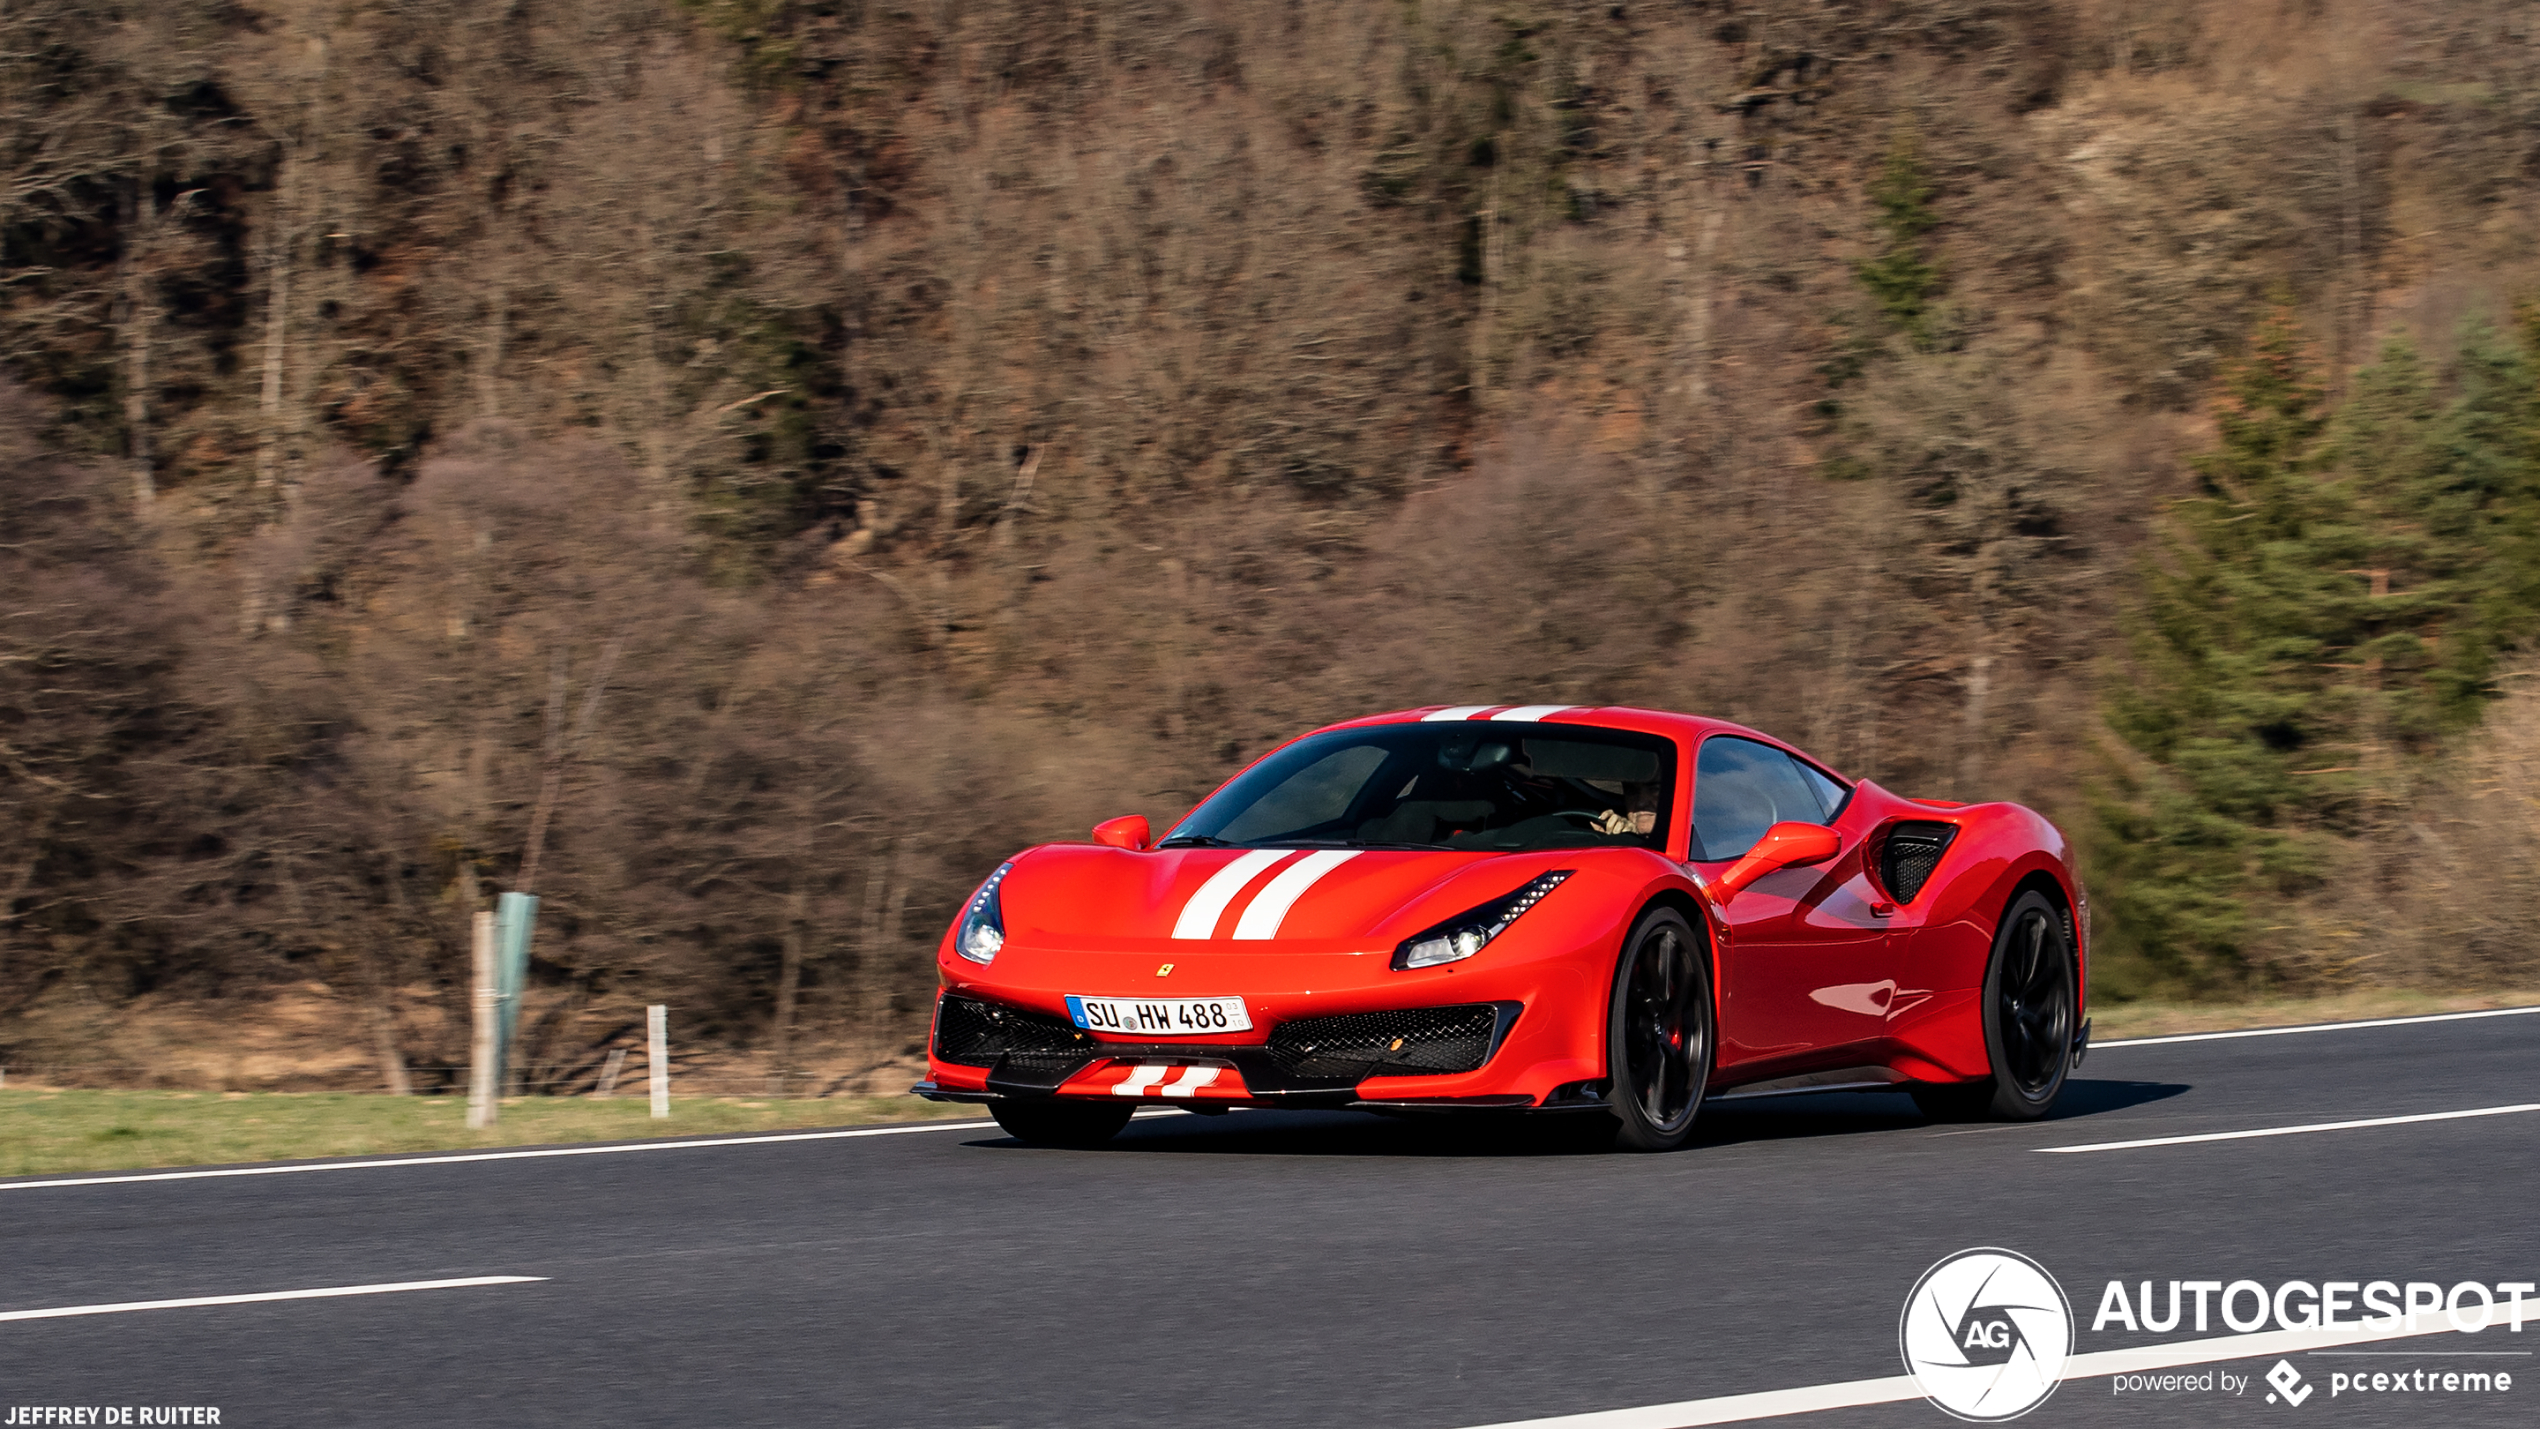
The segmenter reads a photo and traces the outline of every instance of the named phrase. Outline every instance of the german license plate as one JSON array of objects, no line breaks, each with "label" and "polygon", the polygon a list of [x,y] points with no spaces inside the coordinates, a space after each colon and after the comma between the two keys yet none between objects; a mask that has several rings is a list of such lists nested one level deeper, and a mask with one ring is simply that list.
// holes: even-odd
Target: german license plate
[{"label": "german license plate", "polygon": [[1142,1036],[1189,1036],[1249,1030],[1252,1026],[1242,997],[1171,999],[1126,999],[1070,996],[1065,999],[1074,1026],[1090,1031]]}]

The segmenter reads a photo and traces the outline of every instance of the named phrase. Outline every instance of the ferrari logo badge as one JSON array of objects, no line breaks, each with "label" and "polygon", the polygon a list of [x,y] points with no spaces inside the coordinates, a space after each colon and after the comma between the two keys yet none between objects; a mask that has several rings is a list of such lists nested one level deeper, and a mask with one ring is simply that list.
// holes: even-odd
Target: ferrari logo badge
[{"label": "ferrari logo badge", "polygon": [[1174,963],[1167,962],[1159,966],[1155,975],[1160,978],[1167,976],[1173,971]]}]

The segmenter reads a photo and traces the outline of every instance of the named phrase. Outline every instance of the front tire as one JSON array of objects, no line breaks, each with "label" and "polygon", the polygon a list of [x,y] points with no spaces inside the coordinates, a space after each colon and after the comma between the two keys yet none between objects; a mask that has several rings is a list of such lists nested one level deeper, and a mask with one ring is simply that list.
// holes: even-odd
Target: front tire
[{"label": "front tire", "polygon": [[996,1122],[1014,1138],[1029,1144],[1088,1149],[1106,1144],[1127,1125],[1133,1106],[1051,1100],[1045,1101],[1000,1101],[989,1104]]},{"label": "front tire", "polygon": [[2016,1122],[2038,1120],[2053,1110],[2069,1071],[2078,1000],[2073,958],[2061,910],[2034,889],[2015,898],[2000,924],[1981,993],[1983,1027],[1991,1074],[1977,1082],[1915,1087],[1911,1093],[1922,1112],[1934,1121],[1995,1120]]},{"label": "front tire", "polygon": [[1607,1044],[1609,1087],[1607,1101],[1616,1125],[1612,1141],[1619,1150],[1664,1151],[1681,1147],[1691,1134],[1712,1067],[1714,1044],[1714,1006],[1702,944],[1682,914],[1662,907],[1645,913],[1627,937],[1611,990]]}]

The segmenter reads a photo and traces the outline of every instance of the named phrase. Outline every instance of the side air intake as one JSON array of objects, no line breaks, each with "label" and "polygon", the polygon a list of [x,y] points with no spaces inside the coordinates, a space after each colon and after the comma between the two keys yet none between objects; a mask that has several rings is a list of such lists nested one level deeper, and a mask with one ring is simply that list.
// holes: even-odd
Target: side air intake
[{"label": "side air intake", "polygon": [[1414,1075],[1463,1072],[1480,1068],[1490,1056],[1500,1025],[1500,1007],[1487,1003],[1342,1015],[1286,1022],[1271,1030],[1267,1054],[1281,1072],[1303,1079],[1357,1081],[1380,1075]]},{"label": "side air intake", "polygon": [[1954,824],[1934,821],[1909,821],[1895,824],[1884,838],[1878,861],[1880,883],[1898,903],[1912,902],[1926,882],[1959,830]]}]

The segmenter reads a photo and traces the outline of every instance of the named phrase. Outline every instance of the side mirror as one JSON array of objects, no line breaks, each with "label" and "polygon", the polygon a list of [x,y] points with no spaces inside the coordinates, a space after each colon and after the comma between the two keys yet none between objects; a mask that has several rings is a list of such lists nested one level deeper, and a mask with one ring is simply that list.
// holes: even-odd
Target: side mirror
[{"label": "side mirror", "polygon": [[1732,865],[1710,886],[1717,897],[1724,902],[1760,879],[1783,868],[1821,862],[1836,855],[1842,846],[1839,837],[1830,829],[1816,824],[1790,821],[1773,824],[1749,852]]},{"label": "side mirror", "polygon": [[1104,821],[1093,828],[1091,837],[1099,844],[1131,851],[1146,850],[1150,840],[1150,826],[1145,816],[1129,815]]}]

